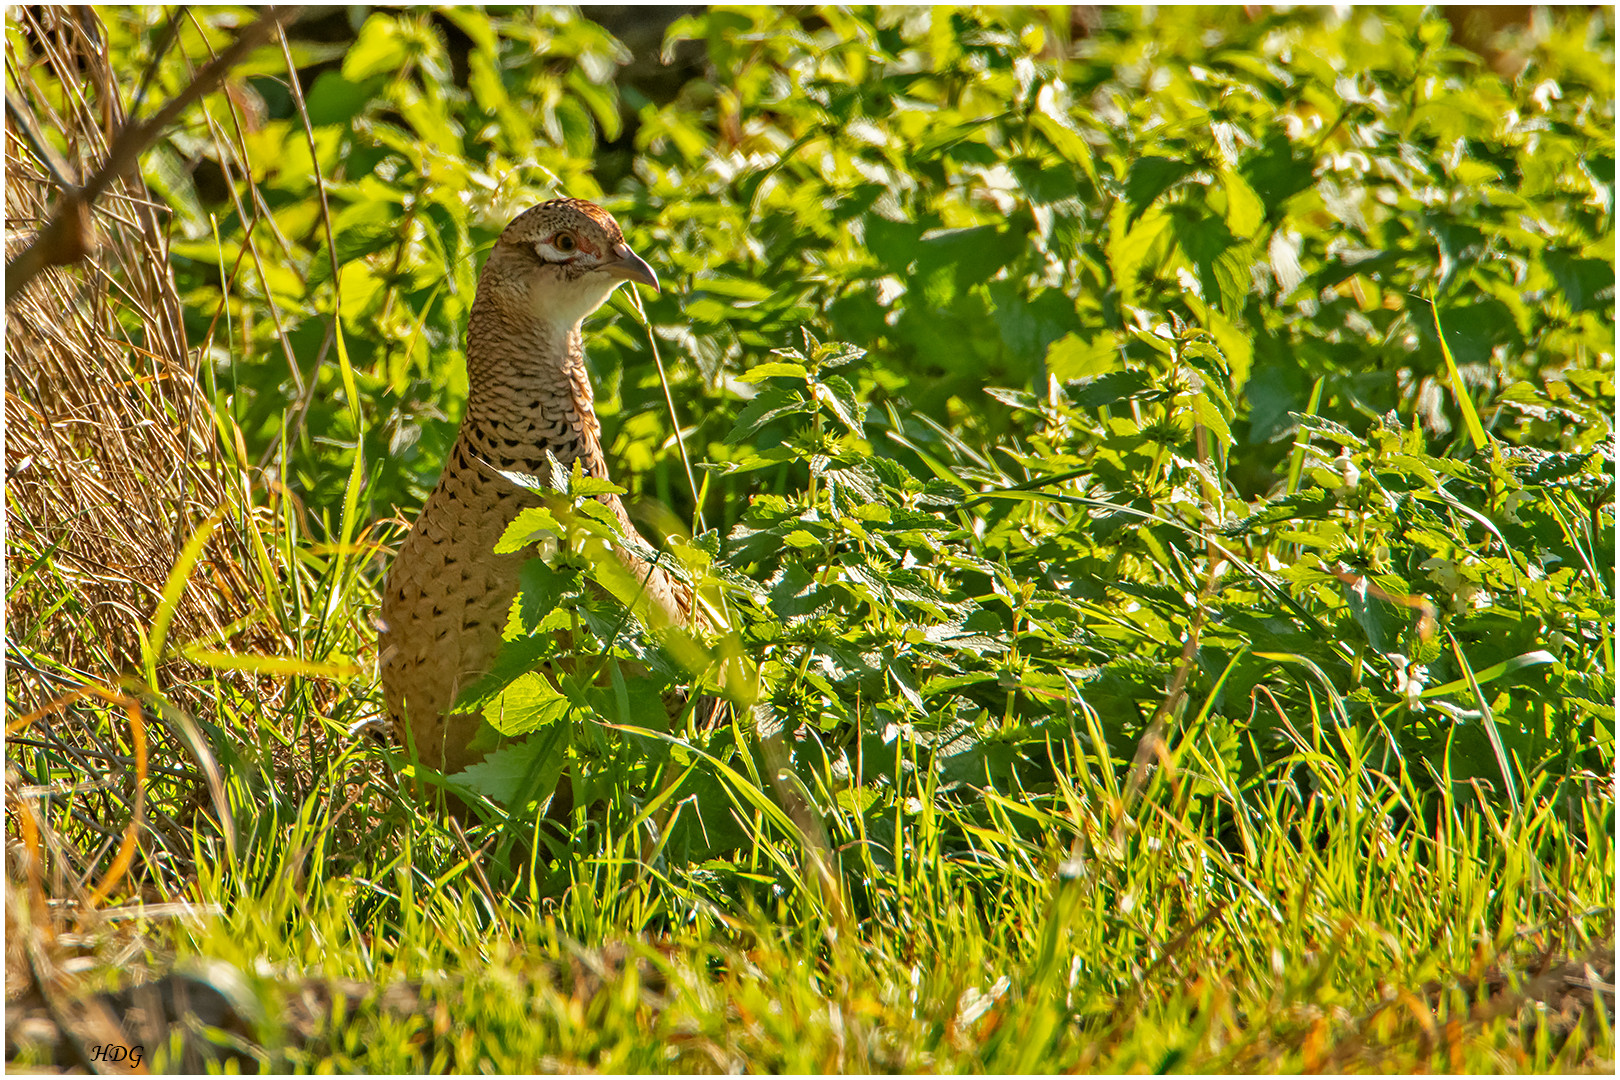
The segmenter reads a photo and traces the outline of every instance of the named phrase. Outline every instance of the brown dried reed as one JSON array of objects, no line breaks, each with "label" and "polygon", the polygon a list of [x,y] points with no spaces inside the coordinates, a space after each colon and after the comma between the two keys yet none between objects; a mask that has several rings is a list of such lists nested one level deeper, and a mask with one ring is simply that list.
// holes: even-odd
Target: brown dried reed
[{"label": "brown dried reed", "polygon": [[[54,896],[90,900],[136,829],[142,832],[133,883],[166,892],[189,870],[196,810],[212,802],[223,811],[219,783],[206,742],[187,715],[205,717],[221,682],[245,693],[275,693],[275,684],[243,674],[210,672],[174,655],[149,663],[143,652],[167,584],[190,539],[212,515],[220,515],[168,624],[167,642],[274,655],[287,644],[275,620],[262,617],[263,595],[252,545],[257,513],[241,458],[222,443],[195,356],[189,351],[169,259],[164,209],[151,199],[136,169],[114,179],[89,209],[95,244],[77,265],[47,267],[6,303],[5,431],[7,568],[8,835],[18,836],[18,814],[32,815],[42,829]],[[34,238],[65,193],[99,168],[128,121],[119,78],[110,70],[102,25],[91,7],[8,8],[6,163],[6,244],[8,261]],[[150,761],[135,769],[140,742],[150,743]],[[144,705],[133,720],[121,703],[136,698]]]}]

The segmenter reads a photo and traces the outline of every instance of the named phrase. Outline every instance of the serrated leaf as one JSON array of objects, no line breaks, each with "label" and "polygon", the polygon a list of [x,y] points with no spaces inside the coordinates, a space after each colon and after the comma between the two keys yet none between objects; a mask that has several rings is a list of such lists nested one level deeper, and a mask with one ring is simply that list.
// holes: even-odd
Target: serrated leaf
[{"label": "serrated leaf", "polygon": [[521,489],[547,494],[560,492],[566,494],[566,473],[562,474],[562,483],[560,487],[556,482],[557,477],[545,478],[536,475],[513,470],[500,470],[496,469],[495,473]]},{"label": "serrated leaf", "polygon": [[801,394],[775,387],[764,389],[739,412],[733,426],[724,441],[731,445],[738,445],[771,421],[790,415],[807,415],[812,411],[812,407]]},{"label": "serrated leaf", "polygon": [[494,554],[508,554],[520,551],[531,544],[554,543],[565,534],[565,530],[548,509],[542,507],[523,509],[506,529],[494,547]]},{"label": "serrated leaf", "polygon": [[1261,527],[1294,520],[1320,520],[1329,517],[1337,505],[1337,498],[1332,491],[1319,488],[1312,488],[1294,494],[1280,497],[1265,504],[1246,517],[1228,524],[1221,529],[1224,535],[1239,536]]},{"label": "serrated leaf", "polygon": [[817,347],[812,354],[817,370],[822,372],[858,361],[867,356],[867,350],[842,342],[830,342]]},{"label": "serrated leaf", "polygon": [[479,711],[518,677],[533,670],[543,659],[555,651],[556,643],[547,636],[524,636],[504,641],[490,670],[459,692],[452,709],[458,712]]},{"label": "serrated leaf", "polygon": [[1526,486],[1557,486],[1562,481],[1585,472],[1587,465],[1597,457],[1595,450],[1582,453],[1564,452],[1552,452],[1539,455],[1532,469],[1522,474],[1522,479]]},{"label": "serrated leaf", "polygon": [[1354,449],[1364,449],[1367,442],[1342,425],[1318,415],[1306,414],[1292,411],[1287,415],[1301,427],[1346,447]]},{"label": "serrated leaf", "polygon": [[610,481],[587,474],[572,477],[570,483],[570,495],[579,498],[592,498],[605,494],[621,495],[626,493],[626,489]]},{"label": "serrated leaf", "polygon": [[1126,370],[1113,372],[1092,378],[1081,379],[1071,384],[1068,395],[1072,404],[1080,408],[1095,408],[1112,405],[1144,394],[1149,388],[1150,382],[1146,373],[1136,370]]},{"label": "serrated leaf", "polygon": [[885,670],[906,701],[919,713],[928,712],[921,696],[914,685],[915,677],[904,663],[897,660],[890,663]]},{"label": "serrated leaf", "polygon": [[809,615],[825,607],[834,600],[834,592],[823,588],[802,564],[796,562],[786,565],[768,587],[771,610],[778,616],[784,619]]},{"label": "serrated leaf", "polygon": [[512,736],[525,734],[562,718],[570,710],[570,701],[540,672],[528,671],[512,680],[504,689],[489,698],[481,710],[486,721],[503,735]]},{"label": "serrated leaf", "polygon": [[807,379],[809,373],[807,368],[801,363],[775,361],[756,365],[737,376],[739,381],[751,383],[760,382],[771,377],[793,377]]},{"label": "serrated leaf", "polygon": [[1039,411],[1042,404],[1041,400],[1028,391],[997,387],[985,387],[984,392],[988,395],[1014,408],[1030,411]]},{"label": "serrated leaf", "polygon": [[504,637],[509,641],[521,635],[535,632],[543,619],[554,610],[564,593],[577,584],[577,574],[557,571],[542,559],[529,559],[520,570],[518,595],[514,597]]},{"label": "serrated leaf", "polygon": [[566,764],[567,725],[555,723],[545,730],[537,732],[524,741],[500,747],[486,755],[483,760],[449,777],[450,780],[490,799],[497,804],[514,810],[531,801],[547,798],[555,789]]},{"label": "serrated leaf", "polygon": [[893,489],[904,489],[907,483],[912,477],[900,463],[891,458],[880,456],[875,456],[868,460],[872,468],[884,484]]},{"label": "serrated leaf", "polygon": [[864,411],[852,386],[843,377],[835,375],[826,378],[816,386],[816,399],[827,404],[840,421],[854,433],[858,435],[864,430],[861,418]]}]

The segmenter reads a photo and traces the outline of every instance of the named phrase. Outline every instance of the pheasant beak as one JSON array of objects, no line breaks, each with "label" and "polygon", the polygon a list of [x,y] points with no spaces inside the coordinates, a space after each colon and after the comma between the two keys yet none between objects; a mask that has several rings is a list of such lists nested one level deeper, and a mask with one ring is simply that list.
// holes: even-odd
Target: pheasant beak
[{"label": "pheasant beak", "polygon": [[627,244],[620,242],[612,248],[613,260],[602,264],[599,268],[619,279],[644,284],[656,291],[660,290],[658,280],[653,269],[630,249]]}]

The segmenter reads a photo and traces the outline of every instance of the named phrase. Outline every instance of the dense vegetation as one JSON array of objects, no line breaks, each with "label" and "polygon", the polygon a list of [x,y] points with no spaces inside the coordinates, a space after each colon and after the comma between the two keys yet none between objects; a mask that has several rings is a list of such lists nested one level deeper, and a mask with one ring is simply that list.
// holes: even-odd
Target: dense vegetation
[{"label": "dense vegetation", "polygon": [[[245,974],[265,1013],[253,1037],[273,1064],[344,1069],[1487,1069],[1609,1068],[1614,1046],[1605,1006],[1559,1025],[1523,972],[1613,946],[1614,186],[1613,28],[1608,13],[1539,15],[1475,56],[1434,11],[1107,10],[1094,23],[1046,10],[708,11],[668,25],[658,65],[578,13],[353,10],[308,15],[151,148],[143,177],[170,212],[169,260],[228,470],[245,478],[230,516],[249,535],[262,602],[213,641],[164,638],[185,571],[157,601],[141,695],[195,713],[223,778],[192,806],[193,850],[150,838],[124,886],[217,908],[137,939],[154,969],[207,957]],[[667,287],[615,300],[586,327],[610,466],[645,529],[724,617],[714,635],[653,634],[591,580],[609,572],[584,556],[531,565],[503,665],[470,695],[499,720],[500,750],[446,781],[348,728],[378,713],[371,614],[387,554],[438,475],[467,389],[459,349],[483,253],[513,213],[560,191],[607,205]],[[231,12],[103,11],[111,71],[152,72],[147,97],[172,97],[244,21]],[[386,988],[408,979],[430,1002],[402,1017],[372,1000],[307,1046],[271,1034],[287,979],[312,973]],[[591,512],[589,479],[560,477],[510,540],[545,527],[578,554],[615,527]],[[559,951],[624,940],[641,956],[585,995],[545,966]],[[33,783],[65,785],[40,816],[71,835],[74,769],[42,752],[24,762]],[[736,705],[718,727],[663,711],[669,688],[697,685]],[[479,801],[484,820],[461,834],[421,795],[440,781]],[[8,635],[8,659],[49,667],[62,652],[40,623]],[[51,551],[28,551],[12,588],[51,590]],[[539,819],[566,765],[576,808],[560,829]],[[569,678],[529,673],[570,653],[585,659]],[[245,647],[248,626],[274,629],[275,657]]]}]

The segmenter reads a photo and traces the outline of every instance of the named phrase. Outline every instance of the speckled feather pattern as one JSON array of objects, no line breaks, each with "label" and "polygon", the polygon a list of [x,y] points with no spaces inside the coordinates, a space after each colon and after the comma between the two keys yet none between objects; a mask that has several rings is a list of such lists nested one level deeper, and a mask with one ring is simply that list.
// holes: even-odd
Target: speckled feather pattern
[{"label": "speckled feather pattern", "polygon": [[[566,467],[577,460],[589,475],[607,478],[579,321],[598,307],[621,280],[596,268],[624,241],[612,217],[593,204],[567,199],[545,203],[519,216],[505,229],[482,273],[467,332],[469,403],[443,474],[403,544],[386,578],[381,609],[380,662],[386,708],[403,744],[408,727],[424,764],[455,773],[481,757],[467,750],[482,717],[449,711],[458,693],[488,671],[498,651],[523,564],[534,551],[495,556],[494,544],[521,510],[541,504],[539,497],[500,475],[503,471],[548,476],[547,451]],[[684,586],[655,569],[646,586],[654,601],[675,619],[684,619],[692,602]],[[617,556],[639,578],[647,578],[647,564],[625,550]],[[619,498],[602,496],[627,533],[633,528]],[[563,251],[542,245],[566,231],[573,261],[562,261]]]}]

